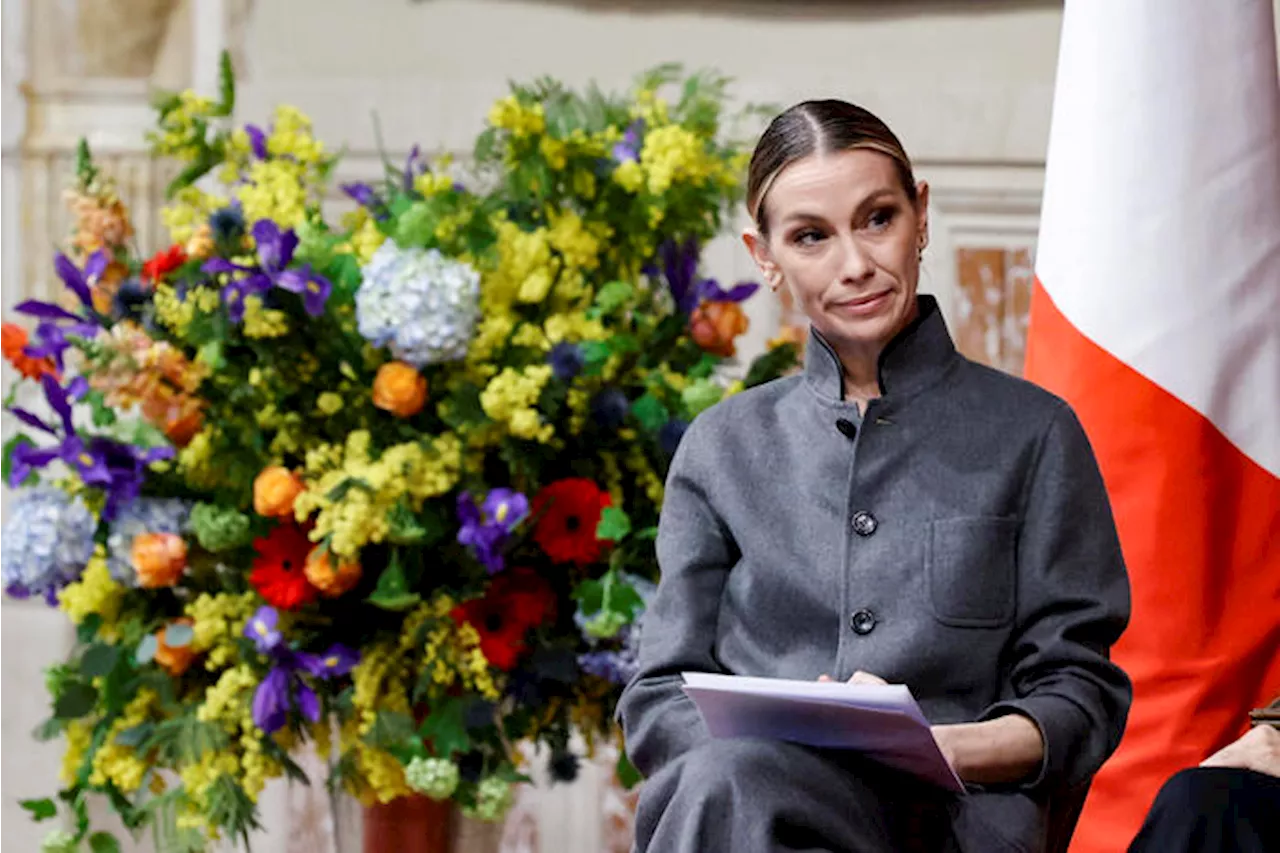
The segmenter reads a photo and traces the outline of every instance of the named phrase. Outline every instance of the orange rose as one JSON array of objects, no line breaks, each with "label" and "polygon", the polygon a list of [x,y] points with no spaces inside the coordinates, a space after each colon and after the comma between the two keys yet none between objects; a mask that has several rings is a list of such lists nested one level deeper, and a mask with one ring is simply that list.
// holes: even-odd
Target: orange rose
[{"label": "orange rose", "polygon": [[175,625],[182,625],[189,626],[193,625],[193,620],[189,618],[180,618],[156,633],[157,647],[154,656],[155,662],[169,673],[172,677],[179,677],[188,669],[197,655],[189,641],[186,645],[175,646],[169,646],[166,641],[169,628]]},{"label": "orange rose", "polygon": [[187,565],[187,544],[180,535],[169,533],[143,533],[135,536],[132,545],[132,562],[137,574],[139,585],[145,588],[158,588],[174,586]]},{"label": "orange rose", "polygon": [[254,510],[260,515],[268,517],[283,518],[293,516],[295,499],[306,489],[300,479],[290,471],[281,466],[272,466],[262,470],[255,480],[253,490]]},{"label": "orange rose", "polygon": [[736,351],[734,341],[737,336],[747,331],[749,322],[740,305],[733,302],[704,302],[693,311],[690,321],[690,333],[695,343],[707,353],[723,357],[733,357]]},{"label": "orange rose", "polygon": [[306,579],[326,597],[336,598],[351,590],[360,581],[362,574],[361,565],[356,561],[341,561],[323,546],[318,546],[310,551],[304,569]]},{"label": "orange rose", "polygon": [[412,365],[399,361],[393,361],[380,366],[373,385],[373,401],[376,406],[399,417],[409,417],[421,411],[428,398],[428,388],[426,380]]}]

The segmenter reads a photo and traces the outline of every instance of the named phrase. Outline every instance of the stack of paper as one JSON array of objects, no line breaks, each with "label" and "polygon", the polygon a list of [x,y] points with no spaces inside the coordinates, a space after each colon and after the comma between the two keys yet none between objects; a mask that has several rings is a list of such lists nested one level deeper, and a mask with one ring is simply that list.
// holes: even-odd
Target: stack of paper
[{"label": "stack of paper", "polygon": [[944,756],[908,687],[901,685],[854,685],[837,682],[816,682],[685,672],[683,690],[695,702],[712,736],[721,738],[750,737],[790,741],[816,747],[855,750],[875,760],[953,791],[963,792],[963,784]]}]

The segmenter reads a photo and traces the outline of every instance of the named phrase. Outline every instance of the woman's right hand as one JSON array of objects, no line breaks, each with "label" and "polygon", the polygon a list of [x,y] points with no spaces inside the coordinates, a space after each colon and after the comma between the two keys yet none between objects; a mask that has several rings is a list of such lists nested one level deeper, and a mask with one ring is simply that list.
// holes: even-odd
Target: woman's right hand
[{"label": "woman's right hand", "polygon": [[[885,680],[873,674],[858,670],[849,678],[847,683],[852,684],[875,685],[888,685]],[[833,680],[828,675],[824,674],[817,679],[820,682],[829,682]]]},{"label": "woman's right hand", "polygon": [[1205,767],[1226,767],[1252,770],[1280,778],[1280,730],[1269,725],[1261,725],[1252,729],[1236,741],[1226,746],[1204,761],[1200,766]]}]

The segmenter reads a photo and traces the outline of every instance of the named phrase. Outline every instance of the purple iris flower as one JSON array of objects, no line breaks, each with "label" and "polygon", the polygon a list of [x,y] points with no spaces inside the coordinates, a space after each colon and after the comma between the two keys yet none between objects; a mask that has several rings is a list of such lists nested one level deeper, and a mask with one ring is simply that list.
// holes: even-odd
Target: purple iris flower
[{"label": "purple iris flower", "polygon": [[152,462],[171,457],[174,451],[167,447],[142,449],[103,437],[85,437],[77,433],[72,422],[72,403],[88,393],[89,387],[83,376],[73,380],[65,389],[48,373],[41,380],[47,401],[59,418],[61,430],[23,408],[13,407],[9,410],[22,422],[58,440],[58,445],[47,448],[24,444],[14,448],[9,483],[11,488],[23,482],[33,471],[59,459],[76,472],[85,484],[103,488],[107,498],[102,513],[103,521],[111,521],[120,508],[131,502],[140,492],[147,468]]},{"label": "purple iris flower", "polygon": [[271,648],[276,662],[256,690],[252,707],[253,718],[256,725],[266,733],[273,733],[286,725],[290,708],[295,708],[303,718],[311,722],[319,721],[321,712],[319,697],[313,687],[303,679],[303,673],[325,680],[347,675],[359,661],[360,653],[338,643],[321,655],[290,651],[278,644]]},{"label": "purple iris flower", "polygon": [[255,724],[266,733],[270,734],[284,727],[293,698],[293,680],[291,671],[284,666],[279,665],[273,667],[257,688],[252,702],[252,714]]},{"label": "purple iris flower", "polygon": [[83,272],[66,255],[60,252],[55,255],[55,270],[66,286],[71,289],[85,307],[93,307],[91,287],[104,273],[108,264],[106,252],[100,249],[92,254],[87,260]]},{"label": "purple iris flower", "polygon": [[237,323],[243,318],[245,298],[252,295],[261,295],[275,286],[302,296],[307,313],[314,317],[321,315],[332,288],[331,282],[306,264],[299,268],[288,269],[299,241],[293,229],[281,230],[275,222],[263,218],[254,224],[252,232],[257,248],[258,266],[241,266],[223,258],[212,258],[203,265],[202,270],[207,273],[246,274],[226,285],[222,293],[231,319]]},{"label": "purple iris flower", "polygon": [[360,660],[360,653],[340,643],[335,643],[323,654],[298,653],[297,658],[299,663],[302,668],[315,677],[326,679],[347,675]]},{"label": "purple iris flower", "polygon": [[268,153],[266,141],[266,133],[260,128],[253,124],[246,124],[244,129],[249,138],[254,155],[259,159],[264,160],[268,158]]},{"label": "purple iris flower", "polygon": [[[661,265],[661,272],[680,311],[689,314],[703,301],[722,302],[741,302],[753,295],[760,285],[753,282],[741,282],[727,290],[723,289],[715,279],[699,278],[697,273],[701,250],[695,239],[690,238],[681,243],[668,239],[659,247],[659,261]],[[651,267],[650,272],[657,271]]]},{"label": "purple iris flower", "polygon": [[269,605],[262,605],[246,624],[244,630],[244,636],[252,640],[258,652],[268,654],[279,649],[283,641],[283,636],[277,628],[278,622],[278,612]]},{"label": "purple iris flower", "polygon": [[402,176],[402,190],[407,193],[412,191],[416,177],[423,171],[423,164],[421,163],[420,150],[419,146],[415,144],[411,149],[407,157]]},{"label": "purple iris flower", "polygon": [[641,135],[644,129],[644,121],[639,119],[631,124],[621,140],[615,144],[612,150],[612,158],[615,163],[631,162],[639,160],[639,154],[641,143]]},{"label": "purple iris flower", "polygon": [[340,189],[349,197],[370,211],[376,220],[385,219],[388,215],[385,205],[372,186],[365,182],[352,182],[341,185]]},{"label": "purple iris flower", "polygon": [[16,306],[15,311],[40,319],[34,334],[35,342],[24,348],[24,354],[34,358],[52,358],[60,372],[64,369],[63,353],[72,345],[67,335],[86,338],[95,336],[99,327],[94,317],[92,289],[104,272],[108,264],[108,256],[101,249],[90,255],[82,271],[65,254],[56,253],[54,263],[55,269],[65,286],[72,291],[90,315],[88,319],[52,303],[29,299]]},{"label": "purple iris flower", "polygon": [[476,559],[484,565],[490,574],[496,574],[504,569],[505,563],[502,551],[516,525],[520,523],[528,513],[529,503],[526,496],[514,490],[500,488],[489,491],[482,505],[477,505],[469,492],[462,492],[457,499],[457,511],[460,523],[456,541],[471,549]]}]

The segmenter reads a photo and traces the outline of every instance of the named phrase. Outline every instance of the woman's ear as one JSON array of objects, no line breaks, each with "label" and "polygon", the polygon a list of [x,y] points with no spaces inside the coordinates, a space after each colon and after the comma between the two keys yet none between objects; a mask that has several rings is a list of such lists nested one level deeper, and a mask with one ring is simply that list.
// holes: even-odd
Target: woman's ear
[{"label": "woman's ear", "polygon": [[777,293],[782,284],[782,276],[768,249],[767,240],[754,228],[747,228],[742,235],[743,241],[770,289]]}]

